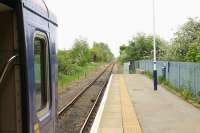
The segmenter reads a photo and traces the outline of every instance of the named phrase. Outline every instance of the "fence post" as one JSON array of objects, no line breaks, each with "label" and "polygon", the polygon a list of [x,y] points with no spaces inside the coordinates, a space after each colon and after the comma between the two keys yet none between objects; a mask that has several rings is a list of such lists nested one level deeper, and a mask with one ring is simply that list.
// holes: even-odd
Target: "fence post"
[{"label": "fence post", "polygon": [[200,70],[200,65],[198,64],[196,69],[197,69],[198,74],[197,72],[196,75],[196,88],[197,92],[197,96],[200,100],[200,93],[198,81],[199,81],[199,76],[198,76],[200,72],[199,68]]},{"label": "fence post", "polygon": [[196,81],[197,77],[196,74],[197,76],[196,72],[197,74],[196,68],[196,64],[193,64],[194,69],[193,70],[193,75],[194,73],[193,77],[194,79],[193,80],[193,84],[195,91],[195,96],[197,96],[197,90]]},{"label": "fence post", "polygon": [[167,62],[167,80],[169,81],[170,80],[169,77],[170,66],[170,62],[168,60]]},{"label": "fence post", "polygon": [[180,90],[180,63],[178,63],[178,87]]}]

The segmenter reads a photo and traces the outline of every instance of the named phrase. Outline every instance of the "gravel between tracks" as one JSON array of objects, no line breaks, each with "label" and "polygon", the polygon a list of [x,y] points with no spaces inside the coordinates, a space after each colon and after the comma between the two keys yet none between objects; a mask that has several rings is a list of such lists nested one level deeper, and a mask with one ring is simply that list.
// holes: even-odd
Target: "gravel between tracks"
[{"label": "gravel between tracks", "polygon": [[99,75],[103,70],[106,66],[107,65],[103,65],[99,67],[95,71],[89,74],[84,78],[80,79],[82,80],[76,81],[74,82],[58,93],[58,110],[59,110],[65,105],[71,101],[81,90],[97,77],[97,75]]},{"label": "gravel between tracks", "polygon": [[[97,81],[96,81],[94,85],[89,88],[81,97],[81,98],[76,101],[71,108],[67,111],[66,112],[58,122],[58,126],[57,131],[59,133],[78,133],[83,123],[94,103],[98,94],[100,91],[101,87],[106,81],[110,73],[110,67],[108,72],[107,70]],[[81,81],[80,83],[82,83],[82,87],[79,88],[81,88],[83,87],[83,83],[86,87],[90,81],[91,83],[91,80],[94,80],[96,76],[93,76],[93,78],[91,77],[85,81]],[[76,93],[76,94],[74,94],[75,92],[72,91],[70,92],[75,95],[69,97],[72,99],[80,90],[81,89],[76,89]],[[67,91],[65,92],[69,94],[65,94],[65,98],[68,98],[67,100],[70,101],[69,98],[67,95],[70,95],[69,91],[67,88],[68,92]],[[101,73],[99,72],[96,73],[96,75],[98,75],[97,73]],[[62,106],[60,103],[60,107]],[[64,102],[68,103],[66,101]]]}]

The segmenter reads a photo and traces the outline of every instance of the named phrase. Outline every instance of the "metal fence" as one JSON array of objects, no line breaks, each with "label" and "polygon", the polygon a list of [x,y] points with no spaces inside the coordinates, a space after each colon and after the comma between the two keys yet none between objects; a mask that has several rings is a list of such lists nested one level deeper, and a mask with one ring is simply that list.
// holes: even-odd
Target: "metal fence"
[{"label": "metal fence", "polygon": [[[186,89],[191,89],[192,93],[198,97],[199,99],[200,97],[200,64],[196,63],[182,62],[174,62],[162,61],[158,61],[157,64],[157,68],[158,76],[162,76],[163,75],[162,71],[163,67],[166,67],[166,75],[165,77],[167,81],[168,81],[174,86],[179,89],[188,88]],[[133,63],[131,64],[134,64],[135,68],[139,68],[149,72],[152,72],[153,70],[153,62],[150,60],[139,60],[141,61],[136,61]]]}]

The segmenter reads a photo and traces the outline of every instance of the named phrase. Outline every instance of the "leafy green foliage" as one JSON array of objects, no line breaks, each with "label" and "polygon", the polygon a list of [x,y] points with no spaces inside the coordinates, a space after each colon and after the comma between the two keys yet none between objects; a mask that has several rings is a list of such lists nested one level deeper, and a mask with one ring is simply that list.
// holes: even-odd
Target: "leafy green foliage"
[{"label": "leafy green foliage", "polygon": [[60,72],[59,73],[58,77],[59,81],[58,79],[58,84],[59,88],[61,88],[73,81],[78,80],[83,77],[87,75],[87,73],[88,73],[95,70],[99,64],[100,63],[89,63],[84,66],[80,66],[82,67],[78,66],[76,68],[76,72],[75,70],[73,74],[69,74],[67,75]]},{"label": "leafy green foliage", "polygon": [[[156,37],[156,41],[157,57],[158,60],[181,61],[196,62],[200,62],[200,21],[196,18],[189,18],[187,22],[180,26],[179,30],[175,33],[173,38],[170,43],[168,43],[164,40],[158,37]],[[153,59],[153,52],[152,54],[153,48],[153,39],[151,35],[147,35],[140,33],[139,33],[130,41],[129,41],[128,45],[122,45],[120,48],[120,56],[119,58],[121,62],[127,61],[130,60]]]},{"label": "leafy green foliage", "polygon": [[71,73],[72,73],[73,64],[72,63],[71,55],[71,51],[58,51],[57,57],[58,65],[58,72],[62,72],[62,73],[67,75]]},{"label": "leafy green foliage", "polygon": [[194,43],[192,43],[188,48],[188,50],[186,54],[185,59],[186,61],[195,62],[200,62],[200,44],[196,42]]},{"label": "leafy green foliage", "polygon": [[[179,96],[185,100],[189,102],[198,108],[200,108],[200,101],[192,92],[191,88],[188,88],[183,86],[180,88],[178,88],[173,85],[167,80],[166,80],[162,77],[158,77],[158,84],[162,85],[163,86],[168,90],[173,93]],[[152,78],[152,73],[147,71],[146,73],[145,71],[145,75],[149,78],[152,79],[153,77]]]},{"label": "leafy green foliage", "polygon": [[189,89],[183,89],[180,93],[182,97],[186,100],[193,98],[194,96],[191,90]]},{"label": "leafy green foliage", "polygon": [[[162,84],[165,80],[163,76],[159,76],[157,79],[157,83],[160,84]],[[151,72],[147,71],[146,70],[145,74],[148,78],[153,79],[153,76]]]},{"label": "leafy green foliage", "polygon": [[[147,35],[143,33],[138,33],[132,40],[131,39],[126,47],[126,45],[122,45],[120,48],[120,61],[122,62],[130,60],[137,60],[146,59],[150,59],[152,58],[153,46],[153,37],[151,35]],[[165,52],[166,46],[166,42],[162,39],[158,37],[156,37],[157,51],[157,53],[158,57],[162,57]]]},{"label": "leafy green foliage", "polygon": [[112,60],[114,56],[113,55],[108,46],[108,45],[102,42],[99,43],[95,42],[94,41],[93,48],[91,50],[91,55],[94,62],[108,62]]},{"label": "leafy green foliage", "polygon": [[[72,81],[77,79],[84,74],[89,71],[96,67],[97,64],[100,64],[97,62],[107,62],[112,60],[113,59],[113,55],[110,50],[107,44],[103,43],[94,43],[94,45],[92,49],[89,48],[89,45],[87,41],[83,39],[76,39],[73,46],[71,50],[68,50],[58,51],[57,57],[58,65],[58,82],[59,86],[66,84],[67,84]],[[96,63],[92,63],[94,54],[95,54],[97,58]]]},{"label": "leafy green foliage", "polygon": [[77,40],[79,39],[76,39],[73,47],[71,52],[71,56],[73,60],[72,64],[73,62],[73,64],[77,64],[81,66],[82,66],[89,62],[90,60],[90,53],[89,46],[86,40],[81,39]]},{"label": "leafy green foliage", "polygon": [[170,60],[186,61],[195,62],[200,62],[200,55],[199,51],[200,43],[200,22],[196,17],[195,19],[189,18],[187,22],[181,26],[179,30],[174,34],[174,38],[172,40],[172,46],[168,48],[170,48],[170,50],[168,51],[169,59]]}]

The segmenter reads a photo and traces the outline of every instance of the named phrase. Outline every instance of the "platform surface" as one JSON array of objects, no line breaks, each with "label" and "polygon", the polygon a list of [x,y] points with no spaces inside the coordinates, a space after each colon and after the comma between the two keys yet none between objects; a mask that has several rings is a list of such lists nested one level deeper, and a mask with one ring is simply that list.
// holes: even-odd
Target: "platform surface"
[{"label": "platform surface", "polygon": [[128,93],[123,76],[118,74],[114,74],[109,82],[104,96],[98,112],[91,130],[91,133],[97,133],[95,132],[102,133],[141,133],[141,129],[135,112]]},{"label": "platform surface", "polygon": [[157,92],[153,91],[152,81],[143,75],[137,74],[126,75],[114,74],[109,82],[104,96],[91,130],[91,133],[142,133],[140,132],[147,133],[200,133],[200,125],[199,127],[200,119],[200,110],[194,107],[173,94],[169,92],[163,88],[159,86]]},{"label": "platform surface", "polygon": [[143,75],[125,75],[124,77],[131,99],[136,111],[138,119],[139,119],[143,133],[200,133],[200,110],[194,107],[190,104],[182,100],[182,99],[168,91],[160,86],[158,87],[158,91],[153,91],[153,86],[152,81]]}]

